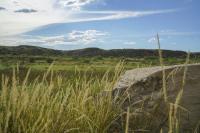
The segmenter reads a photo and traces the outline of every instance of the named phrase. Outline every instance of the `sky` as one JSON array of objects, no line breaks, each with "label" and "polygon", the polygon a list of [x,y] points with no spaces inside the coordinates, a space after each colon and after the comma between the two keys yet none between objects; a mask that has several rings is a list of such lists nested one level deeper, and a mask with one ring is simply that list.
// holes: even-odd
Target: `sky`
[{"label": "sky", "polygon": [[128,48],[135,49],[153,49],[157,48],[155,37],[157,33],[160,35],[161,49],[178,50],[196,52],[200,52],[200,18],[199,14],[200,10],[200,0],[0,0],[0,45],[10,46],[23,45],[31,45],[62,50],[68,50],[85,48],[90,47],[96,47],[104,49],[124,49]]}]

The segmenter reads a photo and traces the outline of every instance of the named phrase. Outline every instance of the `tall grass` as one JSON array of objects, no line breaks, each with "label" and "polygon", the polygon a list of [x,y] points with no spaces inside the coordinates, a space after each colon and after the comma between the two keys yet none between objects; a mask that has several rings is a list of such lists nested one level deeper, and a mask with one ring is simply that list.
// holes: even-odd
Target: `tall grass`
[{"label": "tall grass", "polygon": [[165,102],[167,102],[167,94],[166,79],[166,74],[164,65],[162,53],[160,41],[159,36],[157,33],[157,38],[158,48],[159,56],[160,64],[162,68],[162,74],[163,76],[162,83],[163,81],[162,86],[163,84],[162,88]]},{"label": "tall grass", "polygon": [[[110,131],[110,129],[114,123],[125,116],[125,120],[122,124],[122,132],[128,133],[133,132],[151,132],[151,123],[154,117],[158,117],[156,113],[150,115],[147,111],[145,116],[139,117],[137,113],[133,112],[132,107],[128,107],[126,111],[121,109],[121,104],[115,104],[115,99],[112,94],[112,90],[122,71],[122,65],[120,62],[115,69],[115,74],[111,77],[108,70],[102,78],[94,77],[88,78],[86,71],[84,76],[78,74],[79,70],[75,71],[79,76],[75,76],[73,79],[69,80],[64,77],[53,72],[51,66],[48,71],[44,74],[42,78],[30,79],[30,74],[31,70],[29,70],[24,78],[23,82],[19,81],[19,70],[14,68],[12,78],[2,75],[2,85],[0,89],[0,133],[108,133],[112,133],[113,132],[120,133],[118,129]],[[180,127],[179,110],[183,110],[185,109],[179,105],[183,94],[187,70],[187,65],[189,61],[189,54],[188,56],[183,73],[182,85],[176,97],[175,102],[166,101],[164,100],[167,110],[163,110],[168,116],[168,133],[180,133]],[[159,132],[163,132],[167,131],[161,128]],[[142,112],[144,108],[142,107],[138,109]],[[195,133],[199,131],[198,124]],[[164,95],[165,90],[163,93],[163,97],[167,96],[167,94]],[[136,118],[133,122],[131,118]],[[131,131],[130,127],[135,129]],[[164,79],[166,80],[169,78],[165,77]],[[167,92],[167,85],[166,90]],[[124,130],[123,128],[124,123]]]},{"label": "tall grass", "polygon": [[[162,73],[163,77],[162,81],[164,82],[162,83],[163,85],[161,90],[163,95],[165,104],[167,109],[166,114],[168,111],[168,127],[167,132],[170,133],[178,133],[183,132],[181,129],[181,122],[180,113],[181,111],[186,112],[188,112],[188,110],[181,106],[181,101],[183,96],[184,88],[186,83],[188,67],[187,65],[189,64],[190,60],[190,53],[188,53],[186,60],[183,66],[184,67],[178,68],[174,70],[176,71],[172,71],[169,75],[166,75],[165,69],[163,61],[162,52],[160,45],[159,35],[157,33],[157,41],[159,49],[159,54],[160,64],[162,68]],[[175,88],[178,90],[179,90],[176,96],[174,101],[168,101],[168,95],[167,93],[169,88],[167,88],[167,82],[168,78],[172,78],[173,81],[173,77],[177,74],[178,69],[181,70],[182,70],[183,74],[182,81],[180,88]],[[198,128],[199,125],[197,125],[197,128],[193,131],[195,132],[199,131]],[[162,127],[160,131],[161,133],[163,132]],[[175,83],[174,80],[173,82]]]},{"label": "tall grass", "polygon": [[[119,106],[113,104],[112,96],[111,93],[114,85],[121,71],[120,64],[116,67],[116,74],[112,77],[108,77],[110,72],[106,72],[102,79],[94,78],[89,79],[83,76],[81,77],[74,77],[73,82],[64,82],[64,77],[57,75],[53,74],[51,68],[46,72],[41,81],[39,78],[33,79],[29,79],[29,71],[23,82],[19,82],[18,75],[16,75],[17,72],[14,68],[12,80],[5,76],[2,77],[2,86],[0,92],[0,133],[61,133],[68,133],[66,132],[75,133],[83,132],[86,133],[103,133],[108,131],[112,122],[118,118],[121,111]],[[12,81],[10,85],[9,83],[10,79]],[[101,90],[101,94],[99,90]]]}]

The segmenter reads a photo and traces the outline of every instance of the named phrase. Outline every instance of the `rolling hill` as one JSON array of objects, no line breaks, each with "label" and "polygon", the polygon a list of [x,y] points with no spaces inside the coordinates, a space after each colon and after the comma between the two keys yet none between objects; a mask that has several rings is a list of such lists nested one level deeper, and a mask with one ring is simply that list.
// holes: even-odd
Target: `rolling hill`
[{"label": "rolling hill", "polygon": [[[139,58],[146,57],[151,57],[158,56],[158,50],[154,49],[117,49],[105,50],[97,48],[89,48],[74,50],[67,51],[57,50],[39,47],[33,46],[22,45],[20,46],[0,46],[0,55],[3,56],[7,55],[14,56],[67,56],[86,57],[96,56],[109,57],[131,57],[129,58],[135,57]],[[184,57],[188,54],[186,52],[182,51],[163,50],[163,57],[175,57],[179,58]],[[192,56],[200,56],[200,53],[191,53]]]},{"label": "rolling hill", "polygon": [[0,46],[0,55],[4,55],[19,56],[24,56],[22,55],[27,56],[56,56],[63,55],[63,52],[58,50],[49,49],[40,47],[32,46],[22,45],[20,46]]}]

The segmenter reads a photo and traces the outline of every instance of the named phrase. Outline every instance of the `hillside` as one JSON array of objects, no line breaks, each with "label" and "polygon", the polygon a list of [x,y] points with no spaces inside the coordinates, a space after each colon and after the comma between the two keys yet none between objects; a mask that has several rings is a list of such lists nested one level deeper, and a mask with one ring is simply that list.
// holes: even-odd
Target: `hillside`
[{"label": "hillside", "polygon": [[58,50],[49,49],[40,47],[32,46],[22,45],[20,46],[0,46],[0,55],[4,55],[19,56],[27,56],[25,55],[30,56],[56,56],[63,55],[63,52]]},{"label": "hillside", "polygon": [[[29,46],[23,45],[21,46],[0,46],[0,55],[21,56],[67,56],[86,57],[96,56],[109,57],[135,57],[139,58],[146,57],[151,57],[158,56],[158,50],[142,49],[119,49],[105,50],[97,48],[90,48],[75,50],[66,51],[50,49],[39,47],[33,46]],[[178,58],[185,57],[187,53],[183,51],[179,51],[163,50],[163,57],[176,57]],[[192,56],[199,56],[200,54],[198,53],[191,53]]]},{"label": "hillside", "polygon": [[[81,56],[81,57],[85,56],[89,57],[92,56],[96,56],[111,57],[109,56],[118,57],[139,57],[137,58],[143,57],[158,56],[158,50],[139,49],[118,49],[106,50],[95,48],[88,48],[84,49],[69,51],[65,51],[65,54],[69,56]],[[184,56],[188,53],[181,51],[177,51],[163,50],[163,56],[166,57],[186,57]]]}]

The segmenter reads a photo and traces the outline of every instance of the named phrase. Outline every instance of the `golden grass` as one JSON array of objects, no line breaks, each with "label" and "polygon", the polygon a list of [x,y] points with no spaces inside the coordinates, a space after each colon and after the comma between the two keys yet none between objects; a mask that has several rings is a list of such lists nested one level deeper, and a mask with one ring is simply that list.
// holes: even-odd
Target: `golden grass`
[{"label": "golden grass", "polygon": [[[113,81],[108,80],[108,71],[102,79],[90,79],[75,77],[74,82],[63,82],[63,78],[58,75],[54,75],[50,68],[44,75],[41,81],[37,79],[28,82],[29,72],[22,83],[20,83],[17,77],[15,69],[13,72],[13,79],[3,76],[2,85],[0,92],[0,133],[46,133],[62,133],[66,132],[103,133],[107,131],[110,125],[119,115],[120,109],[118,106],[113,104],[111,92],[120,72],[119,68],[120,66],[119,64],[116,68],[116,74],[113,79]],[[107,95],[100,95],[99,90],[106,91]],[[57,80],[53,81],[52,78],[53,76],[57,76]],[[50,77],[50,81],[46,79]],[[12,84],[8,84],[10,80]]]},{"label": "golden grass", "polygon": [[[178,112],[180,111],[184,111],[187,112],[187,109],[183,108],[180,104],[181,104],[181,100],[183,95],[184,89],[186,82],[186,77],[188,69],[187,65],[189,64],[190,58],[190,53],[188,53],[185,64],[184,63],[184,68],[180,68],[176,69],[169,74],[167,78],[167,76],[164,67],[163,59],[162,55],[162,51],[160,45],[159,35],[157,33],[157,41],[159,49],[159,54],[160,64],[162,68],[163,78],[163,85],[162,92],[164,97],[164,101],[166,102],[167,107],[169,111],[168,112],[168,133],[179,133],[183,131],[180,131],[180,122],[181,122],[179,117],[180,117]],[[179,91],[175,99],[174,103],[170,103],[172,102],[168,101],[167,86],[167,79],[169,78],[173,78],[176,73],[178,69],[184,69],[183,72],[183,74],[181,88],[177,88],[179,89]],[[161,128],[160,132],[162,133],[163,131]],[[196,129],[197,131],[198,129],[198,125]],[[194,132],[196,132],[195,130]]]}]

